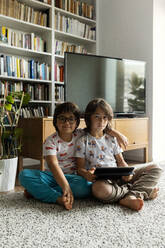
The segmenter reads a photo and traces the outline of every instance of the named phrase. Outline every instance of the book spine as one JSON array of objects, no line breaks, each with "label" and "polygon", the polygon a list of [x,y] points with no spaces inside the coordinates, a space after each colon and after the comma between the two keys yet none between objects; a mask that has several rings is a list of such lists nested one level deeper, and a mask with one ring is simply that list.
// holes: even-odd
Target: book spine
[{"label": "book spine", "polygon": [[36,78],[34,76],[34,60],[32,60],[34,59],[30,60],[30,78],[32,79]]}]

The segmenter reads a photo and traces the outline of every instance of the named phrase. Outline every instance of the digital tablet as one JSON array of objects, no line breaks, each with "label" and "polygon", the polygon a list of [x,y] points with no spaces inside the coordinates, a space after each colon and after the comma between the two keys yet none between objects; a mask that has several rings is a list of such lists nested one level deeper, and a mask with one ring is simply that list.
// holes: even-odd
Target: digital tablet
[{"label": "digital tablet", "polygon": [[117,179],[122,177],[123,176],[128,176],[132,174],[133,174],[134,167],[100,167],[96,168],[94,175],[95,174],[97,179]]}]

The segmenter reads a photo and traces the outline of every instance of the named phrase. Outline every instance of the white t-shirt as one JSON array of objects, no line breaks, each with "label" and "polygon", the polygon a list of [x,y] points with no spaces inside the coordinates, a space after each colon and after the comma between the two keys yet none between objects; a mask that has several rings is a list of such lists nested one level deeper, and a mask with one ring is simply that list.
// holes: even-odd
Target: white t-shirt
[{"label": "white t-shirt", "polygon": [[[43,148],[43,156],[52,155],[58,156],[57,157],[59,164],[59,165],[65,174],[72,174],[76,173],[76,166],[74,154],[75,152],[75,146],[77,139],[81,137],[84,133],[83,129],[77,129],[74,133],[73,132],[72,139],[70,142],[66,142],[59,137],[58,132],[55,133],[49,136],[44,143]],[[47,163],[45,163],[45,167],[49,170]]]},{"label": "white t-shirt", "polygon": [[77,141],[75,152],[75,157],[85,158],[87,162],[86,165],[86,169],[89,169],[93,167],[116,167],[117,165],[116,160],[114,155],[116,155],[122,152],[122,150],[118,144],[116,138],[112,137],[108,134],[104,134],[101,138],[96,138],[89,134],[86,134]]}]

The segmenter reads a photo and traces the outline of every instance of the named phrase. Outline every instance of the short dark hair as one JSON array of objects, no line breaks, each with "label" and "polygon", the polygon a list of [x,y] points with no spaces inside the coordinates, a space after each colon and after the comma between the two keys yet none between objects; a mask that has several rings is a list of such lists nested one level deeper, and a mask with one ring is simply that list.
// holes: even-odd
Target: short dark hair
[{"label": "short dark hair", "polygon": [[56,105],[56,107],[54,113],[53,120],[53,124],[57,131],[58,131],[57,122],[57,118],[60,114],[65,113],[73,113],[76,119],[76,129],[79,125],[80,121],[80,112],[79,107],[75,104],[71,102],[66,102]]},{"label": "short dark hair", "polygon": [[91,126],[91,115],[94,114],[94,113],[98,107],[102,109],[107,116],[109,121],[104,131],[106,131],[108,128],[110,131],[111,127],[111,121],[113,117],[113,112],[112,108],[104,99],[100,98],[96,98],[94,99],[88,103],[88,104],[85,110],[85,118],[86,128],[87,126],[86,131],[88,131],[89,133]]}]

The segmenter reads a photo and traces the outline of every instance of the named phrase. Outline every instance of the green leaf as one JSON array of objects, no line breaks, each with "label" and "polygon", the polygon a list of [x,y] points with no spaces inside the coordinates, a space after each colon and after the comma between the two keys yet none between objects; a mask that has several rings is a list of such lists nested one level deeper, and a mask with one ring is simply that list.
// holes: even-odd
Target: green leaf
[{"label": "green leaf", "polygon": [[6,101],[11,104],[14,104],[14,99],[12,95],[8,95],[7,97],[6,95]]},{"label": "green leaf", "polygon": [[6,101],[5,105],[5,109],[8,111],[11,111],[12,109],[12,104],[11,103],[7,103]]},{"label": "green leaf", "polygon": [[27,92],[24,96],[23,101],[23,105],[27,105],[29,102],[31,97],[30,96]]}]

